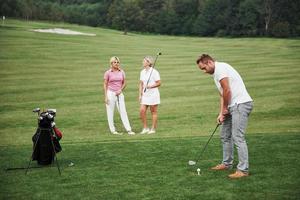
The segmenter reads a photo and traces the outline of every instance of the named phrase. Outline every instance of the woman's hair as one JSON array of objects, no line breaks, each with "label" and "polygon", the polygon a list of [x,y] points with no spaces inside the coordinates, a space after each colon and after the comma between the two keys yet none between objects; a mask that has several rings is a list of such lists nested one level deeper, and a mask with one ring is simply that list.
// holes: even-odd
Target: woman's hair
[{"label": "woman's hair", "polygon": [[150,67],[152,67],[154,63],[153,58],[154,57],[149,56],[145,56],[144,59],[145,60],[149,61],[148,62]]},{"label": "woman's hair", "polygon": [[201,63],[199,62],[203,63],[207,63],[208,60],[214,61],[214,60],[210,55],[206,54],[201,54],[203,55],[200,55],[196,61],[197,64]]},{"label": "woman's hair", "polygon": [[110,58],[110,65],[114,62],[116,61],[120,63],[120,59],[118,57],[114,56]]}]

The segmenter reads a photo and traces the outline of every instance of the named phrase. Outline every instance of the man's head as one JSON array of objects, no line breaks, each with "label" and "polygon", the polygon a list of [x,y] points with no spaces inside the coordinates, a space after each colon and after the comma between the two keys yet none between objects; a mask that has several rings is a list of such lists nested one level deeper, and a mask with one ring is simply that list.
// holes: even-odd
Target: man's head
[{"label": "man's head", "polygon": [[211,74],[215,73],[214,72],[215,66],[215,62],[213,58],[207,54],[202,54],[196,61],[197,64],[199,68],[200,69],[206,73]]}]

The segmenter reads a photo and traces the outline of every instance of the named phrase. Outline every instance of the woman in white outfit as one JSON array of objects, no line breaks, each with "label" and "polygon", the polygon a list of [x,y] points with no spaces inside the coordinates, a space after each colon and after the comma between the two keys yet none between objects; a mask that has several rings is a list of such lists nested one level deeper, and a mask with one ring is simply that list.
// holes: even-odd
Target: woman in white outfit
[{"label": "woman in white outfit", "polygon": [[[143,65],[144,69],[140,72],[139,96],[140,106],[140,115],[143,125],[143,129],[140,134],[151,134],[155,133],[157,126],[157,120],[158,116],[157,112],[158,106],[160,103],[160,94],[158,88],[161,84],[160,76],[159,72],[155,69],[153,67],[153,58],[150,56],[146,56],[143,60]],[[148,128],[147,123],[147,117],[146,117],[148,107],[150,107],[150,109],[152,117],[152,124],[151,129]]]},{"label": "woman in white outfit", "polygon": [[109,128],[112,134],[121,134],[116,131],[116,129],[114,125],[114,113],[115,105],[117,105],[117,108],[120,114],[121,119],[124,126],[126,130],[129,135],[133,135],[135,134],[132,130],[129,122],[126,110],[124,96],[122,92],[126,86],[125,73],[120,67],[120,60],[119,58],[114,56],[110,58],[110,69],[105,72],[104,77],[104,85],[103,83],[105,98],[104,102],[105,101],[107,113],[107,117],[109,126]]}]

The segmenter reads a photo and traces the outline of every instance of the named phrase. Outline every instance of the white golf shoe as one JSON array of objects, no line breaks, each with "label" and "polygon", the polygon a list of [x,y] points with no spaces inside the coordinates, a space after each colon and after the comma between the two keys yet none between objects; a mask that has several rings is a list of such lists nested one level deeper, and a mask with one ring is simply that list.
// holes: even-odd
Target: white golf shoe
[{"label": "white golf shoe", "polygon": [[151,129],[148,133],[149,134],[154,134],[156,132],[155,129]]},{"label": "white golf shoe", "polygon": [[113,131],[112,134],[115,135],[121,135],[123,134],[116,131]]},{"label": "white golf shoe", "polygon": [[128,134],[131,135],[135,135],[135,132],[131,131],[127,131]]},{"label": "white golf shoe", "polygon": [[150,131],[149,128],[145,128],[139,133],[142,134],[146,134]]}]

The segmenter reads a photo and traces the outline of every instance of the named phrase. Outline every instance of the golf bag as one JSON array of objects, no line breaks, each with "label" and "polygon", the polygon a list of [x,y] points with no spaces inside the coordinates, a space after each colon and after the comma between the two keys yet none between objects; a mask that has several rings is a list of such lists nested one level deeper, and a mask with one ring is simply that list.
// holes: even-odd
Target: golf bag
[{"label": "golf bag", "polygon": [[47,165],[51,164],[54,160],[55,154],[61,151],[62,149],[61,145],[60,145],[59,141],[62,137],[62,133],[59,130],[55,125],[54,119],[56,112],[49,110],[46,111],[39,114],[38,121],[38,127],[35,133],[32,138],[33,144],[33,149],[32,160],[37,160],[38,164],[43,165]]}]

